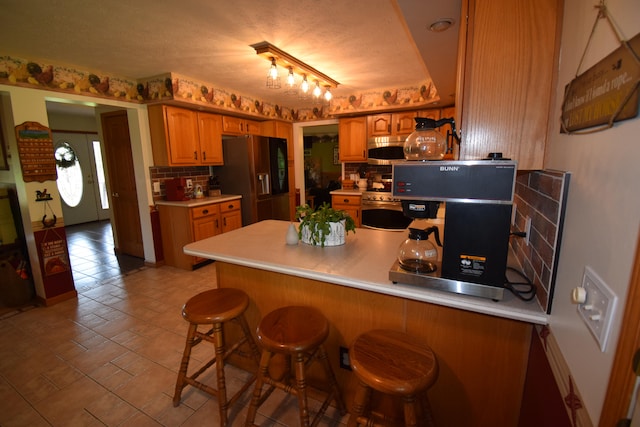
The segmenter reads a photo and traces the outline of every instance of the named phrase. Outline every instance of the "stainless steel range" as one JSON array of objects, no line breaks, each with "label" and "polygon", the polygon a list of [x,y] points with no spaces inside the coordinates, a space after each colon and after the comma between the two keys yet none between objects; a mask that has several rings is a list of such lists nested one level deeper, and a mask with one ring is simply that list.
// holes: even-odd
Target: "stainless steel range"
[{"label": "stainless steel range", "polygon": [[372,190],[363,191],[361,204],[362,212],[362,216],[361,223],[362,227],[390,231],[404,231],[412,221],[412,219],[404,215],[400,199],[394,197],[390,191],[384,191],[383,189],[377,190]]}]

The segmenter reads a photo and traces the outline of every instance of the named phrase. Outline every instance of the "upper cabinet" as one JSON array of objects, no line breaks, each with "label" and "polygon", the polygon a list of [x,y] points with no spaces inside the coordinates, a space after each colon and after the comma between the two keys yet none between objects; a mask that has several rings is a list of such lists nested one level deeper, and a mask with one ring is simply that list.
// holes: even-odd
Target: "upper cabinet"
[{"label": "upper cabinet", "polygon": [[367,162],[367,116],[361,117],[348,117],[339,119],[339,160],[342,162]]},{"label": "upper cabinet", "polygon": [[218,165],[223,164],[222,149],[222,121],[221,116],[208,113],[204,113],[182,108],[164,105],[150,105],[148,109],[150,131],[154,162],[155,166]]},{"label": "upper cabinet", "polygon": [[368,127],[368,137],[385,136],[406,136],[413,132],[415,128],[415,122],[414,118],[418,115],[415,111],[410,112],[388,113],[372,115],[367,117]]},{"label": "upper cabinet", "polygon": [[557,64],[562,8],[562,0],[515,1],[511,0],[462,0],[462,16],[469,16],[466,25],[462,25],[459,50],[457,104],[461,120],[462,142],[460,146],[460,160],[484,158],[491,152],[502,152],[504,156],[518,161],[518,169],[539,169],[543,167],[545,146],[549,127],[548,119]]},{"label": "upper cabinet", "polygon": [[223,116],[222,120],[223,134],[234,135],[242,135],[246,134],[261,135],[260,122],[242,118],[229,116]]}]

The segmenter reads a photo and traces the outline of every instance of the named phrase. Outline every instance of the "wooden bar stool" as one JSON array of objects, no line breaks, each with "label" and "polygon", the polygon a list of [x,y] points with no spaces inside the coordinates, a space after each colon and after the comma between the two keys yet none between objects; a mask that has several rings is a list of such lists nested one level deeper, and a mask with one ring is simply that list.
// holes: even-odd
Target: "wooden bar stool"
[{"label": "wooden bar stool", "polygon": [[373,330],[358,336],[351,347],[349,352],[351,367],[360,382],[354,400],[353,412],[348,423],[349,427],[362,425],[367,427],[387,425],[391,418],[380,414],[375,414],[368,408],[372,391],[376,391],[389,395],[402,397],[403,402],[405,426],[434,426],[430,410],[426,392],[435,382],[438,375],[438,365],[434,352],[426,345],[422,344],[415,338],[402,332],[387,330]]},{"label": "wooden bar stool", "polygon": [[[257,329],[258,340],[262,347],[262,354],[257,378],[245,425],[253,427],[258,407],[266,400],[276,387],[298,397],[300,425],[305,427],[317,425],[333,399],[342,415],[346,414],[346,409],[333,371],[329,363],[323,344],[329,334],[329,323],[319,311],[311,307],[299,306],[288,306],[271,311],[262,319]],[[319,411],[310,425],[307,395],[307,381],[304,369],[315,360],[322,364],[330,389]],[[270,370],[269,361],[276,355],[286,355],[290,365],[292,358],[294,363],[295,381],[291,380],[290,369],[285,369],[284,372],[275,373],[276,369]],[[262,393],[263,383],[267,383],[269,387]]]},{"label": "wooden bar stool", "polygon": [[[228,400],[225,379],[224,364],[227,357],[234,353],[241,353],[241,346],[246,343],[250,348],[250,357],[258,364],[260,353],[258,347],[251,333],[245,318],[244,313],[249,304],[249,297],[241,290],[226,288],[208,290],[198,294],[189,299],[183,307],[182,316],[189,324],[186,343],[177,379],[173,401],[173,406],[179,406],[182,391],[188,384],[216,397],[218,401],[221,426],[227,425],[227,411],[249,387],[255,379],[255,374]],[[215,356],[192,374],[188,376],[187,372],[192,348],[204,341],[213,343],[215,351]],[[223,332],[223,324],[232,322],[238,324],[242,330],[242,336],[227,349]],[[217,390],[196,379],[215,363],[216,367],[217,381]],[[211,325],[211,329],[206,332],[197,331],[199,325]]]}]

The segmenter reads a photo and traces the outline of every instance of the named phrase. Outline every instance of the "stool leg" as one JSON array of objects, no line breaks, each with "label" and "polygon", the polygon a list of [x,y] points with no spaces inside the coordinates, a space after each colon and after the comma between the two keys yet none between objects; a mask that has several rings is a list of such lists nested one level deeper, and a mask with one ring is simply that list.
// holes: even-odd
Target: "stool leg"
[{"label": "stool leg", "polygon": [[251,349],[251,352],[256,364],[259,364],[261,355],[258,345],[254,339],[247,322],[244,314],[239,315],[236,319],[238,322],[242,329],[243,333],[247,340]]},{"label": "stool leg", "polygon": [[190,358],[191,350],[195,339],[195,335],[197,328],[197,324],[190,323],[189,326],[185,346],[177,379],[175,389],[173,400],[173,406],[178,407],[181,399],[181,393],[186,384],[183,380],[186,376],[188,366]]},{"label": "stool leg", "polygon": [[404,403],[404,407],[405,427],[417,427],[417,415],[416,406],[417,404],[415,396],[407,396],[403,398]]},{"label": "stool leg", "polygon": [[299,407],[300,422],[302,427],[309,427],[309,414],[306,387],[305,364],[305,358],[303,353],[299,352],[295,354],[295,359],[294,363],[295,367],[296,388]]},{"label": "stool leg", "polygon": [[346,406],[343,399],[334,373],[329,362],[326,351],[323,345],[321,345],[318,354],[318,358],[323,366],[326,375],[329,380],[331,387],[331,392],[333,396],[341,415],[346,414]]},{"label": "stool leg", "polygon": [[263,386],[264,380],[267,375],[271,353],[267,350],[263,350],[261,357],[255,386],[251,402],[247,414],[245,425],[245,427],[252,427],[254,424],[257,410],[260,405],[261,395],[261,391]]},{"label": "stool leg", "polygon": [[222,323],[215,323],[213,326],[213,333],[216,358],[217,390],[217,395],[221,425],[226,427],[227,421],[227,413],[228,407],[224,366],[224,358],[226,349],[224,339],[222,327]]},{"label": "stool leg", "polygon": [[348,421],[348,427],[358,427],[358,417],[364,415],[371,395],[371,389],[367,385],[362,382],[359,382],[355,393],[353,406],[352,413]]}]

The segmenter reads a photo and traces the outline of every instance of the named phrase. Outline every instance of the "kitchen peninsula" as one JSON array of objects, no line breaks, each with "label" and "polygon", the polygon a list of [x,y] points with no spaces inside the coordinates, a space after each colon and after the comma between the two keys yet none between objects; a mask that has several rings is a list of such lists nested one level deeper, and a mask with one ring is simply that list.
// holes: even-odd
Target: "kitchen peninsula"
[{"label": "kitchen peninsula", "polygon": [[332,329],[326,344],[330,359],[349,405],[353,399],[356,381],[350,371],[340,367],[340,348],[347,348],[359,333],[373,328],[390,328],[404,331],[424,340],[436,353],[440,367],[439,379],[428,393],[438,425],[517,425],[524,383],[532,324],[546,324],[547,318],[536,302],[525,303],[506,293],[500,302],[393,283],[388,280],[388,273],[405,234],[357,228],[356,233],[347,235],[346,244],[338,247],[317,247],[304,244],[286,245],[285,237],[289,221],[263,221],[243,228],[185,245],[185,254],[216,260],[217,286],[243,289],[252,299],[246,317],[254,329],[261,317],[277,307],[295,304],[313,306],[321,310],[331,323]]}]

